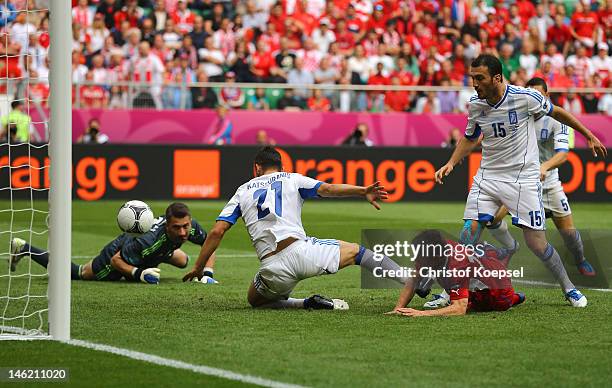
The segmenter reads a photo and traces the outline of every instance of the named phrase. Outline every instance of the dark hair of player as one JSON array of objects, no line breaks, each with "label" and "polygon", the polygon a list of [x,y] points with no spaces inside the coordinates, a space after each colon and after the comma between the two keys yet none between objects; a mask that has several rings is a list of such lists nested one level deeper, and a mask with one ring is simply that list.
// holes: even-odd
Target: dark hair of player
[{"label": "dark hair of player", "polygon": [[526,83],[526,87],[535,86],[541,86],[545,92],[548,92],[547,87],[547,85],[545,80],[539,77],[535,77],[531,79]]},{"label": "dark hair of player", "polygon": [[476,58],[472,61],[471,66],[474,67],[479,67],[483,66],[487,67],[490,76],[493,77],[497,75],[502,75],[502,65],[498,58],[492,55],[488,54],[481,54]]},{"label": "dark hair of player", "polygon": [[412,246],[421,245],[421,252],[415,261],[415,265],[420,268],[424,267],[441,268],[444,264],[446,257],[443,255],[444,247],[447,241],[439,230],[435,230],[426,230],[419,233],[412,241]]},{"label": "dark hair of player", "polygon": [[170,204],[167,208],[165,212],[165,217],[167,221],[172,217],[179,218],[183,218],[187,216],[191,216],[190,210],[186,204],[178,202]]},{"label": "dark hair of player", "polygon": [[282,162],[280,153],[272,146],[265,146],[259,150],[254,159],[254,163],[260,165],[263,169],[272,168],[277,168],[280,170],[282,167]]}]

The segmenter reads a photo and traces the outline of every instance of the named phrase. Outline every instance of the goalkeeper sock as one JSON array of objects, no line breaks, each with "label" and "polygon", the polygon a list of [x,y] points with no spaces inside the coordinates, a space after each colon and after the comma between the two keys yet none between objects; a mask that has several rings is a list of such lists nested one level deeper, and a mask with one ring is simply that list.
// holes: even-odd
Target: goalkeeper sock
[{"label": "goalkeeper sock", "polygon": [[289,298],[286,300],[281,300],[262,305],[256,308],[278,309],[282,309],[286,308],[291,309],[304,309],[304,303],[305,299]]},{"label": "goalkeeper sock", "polygon": [[507,223],[502,219],[499,224],[487,226],[487,228],[493,237],[506,248],[511,250],[515,248],[516,241],[509,232]]},{"label": "goalkeeper sock", "polygon": [[[40,265],[46,268],[48,267],[49,260],[49,256],[47,252],[43,250],[30,245],[26,243],[23,248],[22,253],[29,253],[31,259]],[[71,263],[71,280],[81,280],[81,266],[73,263]]]},{"label": "goalkeeper sock", "polygon": [[576,264],[580,264],[581,262],[585,260],[584,255],[584,248],[581,236],[578,230],[572,229],[559,230],[566,246],[571,253],[574,257]]},{"label": "goalkeeper sock", "polygon": [[555,248],[552,245],[548,244],[542,256],[538,255],[543,263],[555,277],[561,286],[565,293],[575,288],[574,284],[570,280],[559,255]]},{"label": "goalkeeper sock", "polygon": [[30,245],[26,243],[22,249],[22,253],[30,255],[31,259],[40,265],[46,268],[48,267],[49,257],[48,253],[43,250]]},{"label": "goalkeeper sock", "polygon": [[[377,257],[374,252],[362,246],[360,246],[359,252],[355,259],[355,264],[367,269],[368,270],[374,272],[375,269],[380,268],[382,273],[387,274],[385,277],[395,280],[403,285],[410,279],[406,276],[402,276],[402,268],[394,261],[388,257],[381,254]],[[390,272],[396,275],[392,277],[388,275]]]}]

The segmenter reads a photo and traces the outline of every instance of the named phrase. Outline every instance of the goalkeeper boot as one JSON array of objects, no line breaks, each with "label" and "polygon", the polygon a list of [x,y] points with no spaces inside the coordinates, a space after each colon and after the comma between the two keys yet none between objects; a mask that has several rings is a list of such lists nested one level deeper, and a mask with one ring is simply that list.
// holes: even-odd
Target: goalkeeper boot
[{"label": "goalkeeper boot", "polygon": [[21,259],[25,256],[22,251],[26,243],[26,241],[20,238],[13,238],[11,242],[9,263],[11,272],[15,272],[17,265]]},{"label": "goalkeeper boot", "polygon": [[513,306],[516,306],[523,303],[525,301],[526,297],[524,293],[520,292],[517,292],[514,294],[513,303],[514,301]]},{"label": "goalkeeper boot", "polygon": [[450,297],[447,292],[443,290],[441,294],[433,294],[433,298],[429,301],[424,304],[423,307],[429,309],[435,309],[443,307],[450,305]]},{"label": "goalkeeper boot", "polygon": [[339,299],[331,299],[318,295],[314,295],[304,300],[304,308],[309,309],[317,309],[340,310],[348,310],[349,308],[348,303],[343,300]]},{"label": "goalkeeper boot", "polygon": [[571,303],[573,307],[577,307],[582,308],[587,306],[587,299],[580,291],[576,289],[572,289],[565,294],[565,298]]}]

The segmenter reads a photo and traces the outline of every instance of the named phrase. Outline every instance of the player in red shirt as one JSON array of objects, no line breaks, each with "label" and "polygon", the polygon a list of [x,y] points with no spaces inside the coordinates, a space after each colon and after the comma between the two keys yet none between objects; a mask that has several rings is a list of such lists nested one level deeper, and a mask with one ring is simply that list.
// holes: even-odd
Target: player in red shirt
[{"label": "player in red shirt", "polygon": [[[421,233],[411,242],[413,246],[420,245],[424,251],[427,246],[426,254],[420,254],[415,261],[416,276],[408,281],[401,293],[395,308],[389,313],[410,316],[437,316],[464,315],[468,312],[499,311],[504,311],[525,301],[524,294],[515,292],[512,286],[510,278],[507,273],[507,263],[510,257],[506,250],[498,249],[490,245],[473,247],[474,255],[469,255],[468,247],[451,240],[446,240],[438,230],[429,230]],[[416,287],[420,279],[420,273],[430,272],[435,270],[438,283],[449,293],[451,301],[449,306],[433,310],[417,310],[405,307],[414,296]],[[479,287],[471,289],[469,284],[472,279]],[[486,273],[487,270],[499,272]]]}]

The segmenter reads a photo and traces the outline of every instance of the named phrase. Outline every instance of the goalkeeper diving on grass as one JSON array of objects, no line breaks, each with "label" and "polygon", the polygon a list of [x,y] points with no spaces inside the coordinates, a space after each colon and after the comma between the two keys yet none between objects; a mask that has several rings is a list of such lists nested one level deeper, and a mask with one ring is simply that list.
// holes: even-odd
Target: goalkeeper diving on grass
[{"label": "goalkeeper diving on grass", "polygon": [[[299,281],[321,275],[334,274],[343,268],[354,264],[370,270],[381,267],[385,270],[400,272],[398,265],[387,256],[375,261],[373,252],[357,244],[333,239],[321,239],[307,236],[302,225],[301,212],[305,200],[320,197],[363,197],[376,208],[380,209],[377,201],[386,199],[388,195],[383,186],[376,182],[366,187],[342,184],[329,184],[295,173],[282,172],[281,154],[272,147],[266,146],[259,151],[254,160],[256,177],[240,186],[219,215],[204,244],[193,270],[184,276],[184,281],[200,278],[205,267],[209,265],[211,256],[218,247],[226,232],[242,217],[260,262],[260,267],[248,290],[247,299],[253,308],[280,308],[347,310],[349,305],[341,299],[331,299],[318,295],[303,299],[289,297]],[[404,284],[408,280],[399,277],[393,279]]]},{"label": "goalkeeper diving on grass", "polygon": [[[78,280],[117,281],[123,278],[150,284],[158,284],[160,280],[160,271],[158,267],[162,262],[180,268],[186,268],[189,262],[189,255],[179,248],[188,241],[201,246],[205,241],[207,234],[197,221],[192,218],[189,208],[184,203],[172,203],[167,207],[164,217],[159,217],[149,231],[139,236],[134,236],[127,233],[123,233],[104,246],[97,256],[82,266],[71,262],[71,279]],[[49,255],[47,251],[28,244],[25,240],[18,238],[13,238],[11,244],[11,252],[10,261],[11,271],[15,271],[19,262],[23,257],[30,256],[32,260],[46,268],[49,262]],[[206,268],[202,268],[200,275],[203,283],[217,283],[213,278],[213,268],[215,259],[214,253]]]}]

